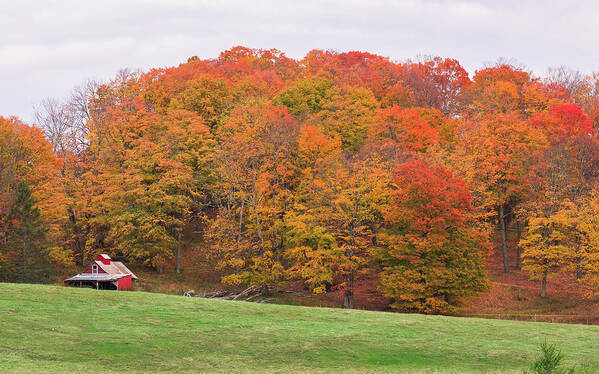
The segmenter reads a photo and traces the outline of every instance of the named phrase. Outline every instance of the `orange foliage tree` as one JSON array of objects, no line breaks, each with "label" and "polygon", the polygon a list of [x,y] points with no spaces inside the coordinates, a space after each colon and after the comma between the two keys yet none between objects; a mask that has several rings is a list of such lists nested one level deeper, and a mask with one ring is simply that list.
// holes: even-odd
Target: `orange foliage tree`
[{"label": "orange foliage tree", "polygon": [[212,221],[209,231],[209,239],[215,251],[221,254],[218,266],[226,272],[223,282],[236,285],[244,284],[266,286],[276,285],[284,278],[284,269],[281,262],[285,218],[294,186],[297,182],[297,167],[294,163],[294,156],[297,151],[297,135],[299,131],[299,125],[288,113],[286,108],[269,105],[247,108],[238,107],[217,134],[219,145],[216,155],[218,181],[215,187],[218,206],[218,215]]},{"label": "orange foliage tree", "polygon": [[135,259],[160,269],[171,259],[177,257],[177,271],[182,228],[200,212],[206,201],[206,192],[204,182],[209,176],[207,164],[212,145],[209,129],[195,113],[183,110],[168,110],[163,114],[148,112],[139,101],[134,99],[125,106],[117,106],[109,110],[103,127],[93,129],[90,135],[89,160],[90,167],[86,174],[88,231],[87,251],[92,255],[102,251]]},{"label": "orange foliage tree", "polygon": [[[59,173],[60,164],[53,153],[51,144],[45,139],[41,130],[24,124],[17,119],[0,117],[0,275],[6,280],[29,279],[30,264],[46,260],[53,260],[57,266],[69,265],[72,261],[70,254],[62,252],[57,244],[61,239],[61,228],[66,216],[64,209],[64,196],[60,188]],[[39,230],[33,226],[45,227],[43,237],[34,235],[37,239],[21,237],[34,231],[26,231],[26,224],[32,224],[31,230]]]},{"label": "orange foliage tree", "polygon": [[513,217],[514,208],[527,196],[527,186],[525,182],[530,156],[545,145],[545,138],[542,132],[536,130],[520,119],[518,115],[512,112],[483,115],[466,123],[460,128],[461,136],[456,146],[455,163],[462,176],[472,190],[475,207],[479,209],[483,219],[491,220],[496,215],[501,230],[504,265],[504,271],[509,273],[509,267],[507,241],[507,224]]},{"label": "orange foliage tree", "polygon": [[305,280],[314,293],[322,293],[331,288],[343,291],[343,308],[354,308],[354,286],[359,272],[364,268],[370,257],[374,244],[374,236],[380,221],[385,199],[385,175],[368,162],[341,151],[338,137],[326,137],[319,129],[313,126],[302,127],[299,142],[299,157],[303,171],[301,181],[296,193],[292,210],[287,220],[288,234],[287,240],[289,249],[287,255],[292,265],[289,270],[291,275]]},{"label": "orange foliage tree", "polygon": [[461,297],[467,297],[487,288],[487,283],[484,268],[484,257],[489,244],[485,232],[478,229],[474,219],[469,193],[466,184],[441,167],[432,167],[422,161],[410,160],[398,166],[394,173],[395,188],[391,196],[391,201],[384,215],[385,227],[378,235],[380,246],[376,254],[383,267],[381,278],[381,290],[387,296],[394,299],[392,307],[404,310],[413,310],[428,313],[451,312]]}]

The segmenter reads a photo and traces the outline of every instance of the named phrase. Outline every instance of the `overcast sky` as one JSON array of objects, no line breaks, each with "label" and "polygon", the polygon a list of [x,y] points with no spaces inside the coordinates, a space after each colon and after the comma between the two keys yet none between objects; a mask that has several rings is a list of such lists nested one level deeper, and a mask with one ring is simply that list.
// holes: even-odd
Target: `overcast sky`
[{"label": "overcast sky", "polygon": [[544,74],[548,67],[565,64],[585,72],[599,71],[599,2],[578,0],[499,1],[435,0],[409,1],[360,0],[328,1],[173,0],[75,0],[71,1],[31,0],[0,0],[0,116],[17,115],[27,122],[32,120],[32,106],[47,97],[63,98],[71,88],[89,78],[105,80],[110,78],[121,68],[144,69],[177,65],[194,55],[204,58],[218,57],[219,52],[237,45],[259,48],[277,48],[294,58],[302,58],[310,49],[361,50],[380,54],[395,60],[402,60],[424,54],[457,58],[469,72],[501,57],[516,60],[538,74]]}]

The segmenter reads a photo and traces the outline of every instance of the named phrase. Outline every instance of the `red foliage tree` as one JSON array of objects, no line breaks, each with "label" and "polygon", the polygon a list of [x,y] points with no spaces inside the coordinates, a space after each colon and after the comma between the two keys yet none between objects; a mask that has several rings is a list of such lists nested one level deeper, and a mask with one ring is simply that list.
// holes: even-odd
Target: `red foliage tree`
[{"label": "red foliage tree", "polygon": [[575,137],[581,135],[593,135],[597,132],[593,126],[593,122],[585,115],[580,107],[575,104],[565,104],[550,108],[547,112],[540,113],[530,118],[529,122],[532,126],[543,130],[548,135],[548,139],[553,142],[558,142],[563,141],[568,138]]},{"label": "red foliage tree", "polygon": [[394,299],[393,307],[405,310],[415,310],[429,313],[450,312],[460,298],[477,293],[487,287],[483,260],[488,244],[485,234],[473,224],[471,198],[465,183],[441,167],[432,167],[420,160],[410,160],[398,166],[394,173],[395,190],[385,216],[386,229],[381,232],[378,237],[382,246],[376,253],[383,266],[381,277],[381,289],[385,295]]}]

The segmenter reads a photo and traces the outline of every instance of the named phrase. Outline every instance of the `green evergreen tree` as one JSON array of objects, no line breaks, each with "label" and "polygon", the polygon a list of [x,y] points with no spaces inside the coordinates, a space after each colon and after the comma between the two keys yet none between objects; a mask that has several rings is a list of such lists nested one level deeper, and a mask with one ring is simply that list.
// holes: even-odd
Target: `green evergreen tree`
[{"label": "green evergreen tree", "polygon": [[8,238],[6,247],[8,253],[12,254],[14,274],[14,281],[25,282],[48,282],[50,279],[51,268],[45,250],[47,228],[44,224],[39,209],[35,206],[36,202],[29,187],[25,182],[21,181],[17,186],[15,195],[15,199],[8,216],[9,227],[8,232]]}]

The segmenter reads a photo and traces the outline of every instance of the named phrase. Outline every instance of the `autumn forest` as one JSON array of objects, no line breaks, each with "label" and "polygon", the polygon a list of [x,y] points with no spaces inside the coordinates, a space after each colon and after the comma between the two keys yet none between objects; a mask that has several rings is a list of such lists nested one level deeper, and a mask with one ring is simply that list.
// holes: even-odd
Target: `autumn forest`
[{"label": "autumn forest", "polygon": [[[80,269],[102,252],[155,274],[186,272],[193,266],[225,287],[278,289],[297,281],[312,295],[341,291],[340,307],[355,308],[354,289],[366,278],[375,279],[377,292],[389,300],[389,309],[430,313],[452,313],[462,302],[490,288],[486,259],[495,252],[501,256],[503,272],[520,269],[538,285],[538,294],[544,297],[552,292],[546,281],[567,274],[584,299],[599,296],[599,75],[586,75],[562,66],[541,77],[503,60],[468,73],[457,60],[435,56],[397,62],[371,53],[312,50],[301,61],[289,58],[281,51],[235,47],[210,60],[192,57],[178,67],[154,69],[147,72],[122,71],[109,82],[85,81],[63,100],[47,99],[36,107],[35,122],[27,124],[14,117],[0,117],[0,281],[53,283]],[[516,237],[516,245],[509,245],[507,236]]]}]

